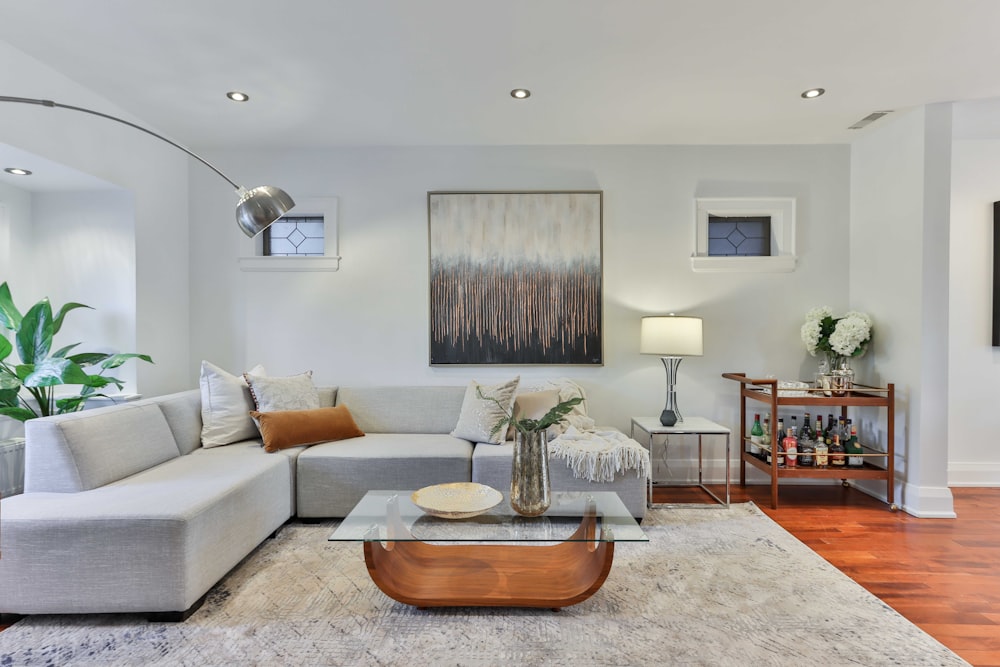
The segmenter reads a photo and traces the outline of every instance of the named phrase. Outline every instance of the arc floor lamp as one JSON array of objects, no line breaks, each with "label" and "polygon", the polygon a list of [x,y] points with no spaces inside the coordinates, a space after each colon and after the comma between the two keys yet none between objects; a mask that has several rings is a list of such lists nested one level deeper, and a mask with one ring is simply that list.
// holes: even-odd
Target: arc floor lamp
[{"label": "arc floor lamp", "polygon": [[235,182],[208,161],[181,145],[155,132],[129,121],[101,112],[81,107],[58,103],[50,100],[5,96],[0,96],[0,102],[12,102],[66,109],[86,113],[115,121],[141,131],[165,142],[184,152],[208,167],[225,180],[237,190],[239,199],[236,209],[237,222],[241,230],[249,237],[254,237],[295,206],[294,200],[284,191],[274,186],[261,186],[248,190]]}]

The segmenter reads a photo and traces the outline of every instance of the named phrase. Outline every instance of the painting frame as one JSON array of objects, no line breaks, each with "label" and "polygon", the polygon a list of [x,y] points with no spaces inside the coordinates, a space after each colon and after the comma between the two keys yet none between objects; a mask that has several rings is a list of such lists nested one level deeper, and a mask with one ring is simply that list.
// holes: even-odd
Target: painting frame
[{"label": "painting frame", "polygon": [[427,192],[429,260],[429,364],[433,366],[494,365],[603,365],[603,190],[485,190],[481,191],[431,191]]}]

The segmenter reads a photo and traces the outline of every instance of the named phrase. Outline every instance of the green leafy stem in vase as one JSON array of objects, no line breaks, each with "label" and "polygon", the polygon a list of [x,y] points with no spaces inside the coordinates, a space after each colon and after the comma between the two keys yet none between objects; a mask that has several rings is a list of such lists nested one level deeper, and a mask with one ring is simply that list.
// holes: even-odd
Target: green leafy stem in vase
[{"label": "green leafy stem in vase", "polygon": [[[153,363],[149,355],[134,353],[109,353],[87,352],[70,354],[80,343],[71,344],[52,352],[53,338],[61,329],[65,317],[71,310],[92,307],[73,302],[63,305],[55,315],[47,298],[36,303],[23,316],[14,304],[8,285],[5,281],[0,287],[0,325],[13,333],[13,342],[0,335],[0,414],[20,421],[81,410],[89,398],[107,396],[98,391],[110,385],[123,389],[123,381],[104,374],[132,359]],[[66,385],[80,386],[76,393],[56,398],[55,388]],[[16,348],[20,363],[8,358]],[[23,395],[22,389],[32,400]]]},{"label": "green leafy stem in vase", "polygon": [[490,433],[491,438],[510,425],[517,431],[523,433],[541,432],[564,421],[566,417],[575,406],[583,402],[583,397],[576,397],[560,402],[539,419],[523,418],[515,418],[513,408],[507,409],[494,396],[487,396],[483,394],[481,388],[477,387],[477,393],[480,399],[493,402],[504,414],[493,427]]}]

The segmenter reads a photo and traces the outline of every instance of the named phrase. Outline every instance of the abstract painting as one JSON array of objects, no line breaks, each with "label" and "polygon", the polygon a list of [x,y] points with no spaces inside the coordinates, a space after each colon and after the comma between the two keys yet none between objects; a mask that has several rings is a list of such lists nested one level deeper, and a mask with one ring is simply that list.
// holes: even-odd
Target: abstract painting
[{"label": "abstract painting", "polygon": [[567,192],[428,192],[430,267],[430,364],[435,365],[464,364],[551,364],[602,365],[602,223],[603,193],[599,191]]}]

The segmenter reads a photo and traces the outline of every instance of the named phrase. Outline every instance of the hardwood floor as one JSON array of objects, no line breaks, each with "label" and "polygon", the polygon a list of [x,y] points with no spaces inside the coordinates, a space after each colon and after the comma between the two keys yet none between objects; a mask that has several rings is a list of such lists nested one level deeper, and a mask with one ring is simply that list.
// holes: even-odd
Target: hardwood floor
[{"label": "hardwood floor", "polygon": [[[749,486],[742,490],[737,484],[732,487],[732,502],[754,501],[764,512],[817,553],[967,661],[978,666],[1000,666],[1000,526],[1000,489],[952,488],[958,519],[918,519],[902,512],[891,513],[885,504],[855,490],[836,486],[781,486],[779,510],[770,509],[769,486]],[[708,502],[699,490],[660,488],[653,489],[655,502]]]},{"label": "hardwood floor", "polygon": [[[953,489],[958,520],[917,519],[902,512],[891,513],[884,504],[860,492],[838,486],[782,486],[778,511],[769,508],[769,486],[732,487],[732,502],[754,501],[765,513],[839,569],[973,665],[985,667],[1000,667],[1000,538],[1000,489]],[[706,502],[699,490],[656,488],[653,497],[658,502]]]}]

